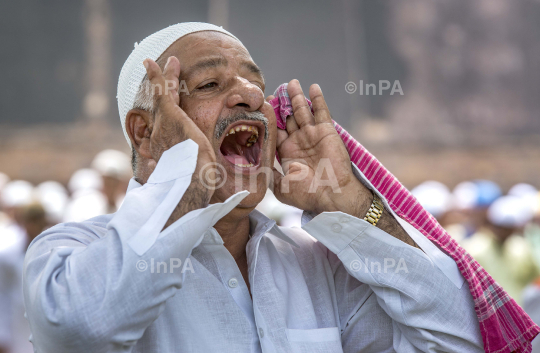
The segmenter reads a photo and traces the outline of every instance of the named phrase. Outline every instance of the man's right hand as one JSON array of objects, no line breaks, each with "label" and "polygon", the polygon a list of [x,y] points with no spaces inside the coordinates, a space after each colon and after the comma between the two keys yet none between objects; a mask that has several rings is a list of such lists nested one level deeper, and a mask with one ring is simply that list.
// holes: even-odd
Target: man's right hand
[{"label": "man's right hand", "polygon": [[151,85],[150,89],[154,97],[154,109],[155,113],[153,126],[151,126],[150,149],[153,158],[157,163],[164,151],[181,142],[187,139],[191,139],[199,145],[199,160],[207,163],[216,161],[216,157],[212,147],[207,138],[199,128],[179,106],[180,100],[178,92],[180,69],[180,64],[176,56],[169,57],[165,66],[163,72],[155,61],[147,59],[143,62],[147,71],[147,75]]},{"label": "man's right hand", "polygon": [[170,56],[162,72],[157,62],[147,59],[143,62],[151,85],[150,89],[154,99],[154,119],[153,124],[150,128],[150,152],[155,163],[159,161],[164,151],[185,140],[192,139],[198,146],[198,157],[196,169],[193,175],[191,184],[171,216],[165,227],[172,223],[189,211],[204,207],[208,204],[214,190],[215,175],[206,175],[204,182],[199,180],[199,172],[204,165],[217,162],[215,153],[208,139],[194,122],[179,106],[180,98],[178,93],[180,70],[180,63],[176,57]]}]

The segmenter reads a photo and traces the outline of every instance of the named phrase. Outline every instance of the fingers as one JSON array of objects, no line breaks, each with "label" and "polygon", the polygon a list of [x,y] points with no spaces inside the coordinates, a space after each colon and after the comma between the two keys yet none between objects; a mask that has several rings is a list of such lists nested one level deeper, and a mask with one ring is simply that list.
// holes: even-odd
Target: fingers
[{"label": "fingers", "polygon": [[269,102],[275,98],[275,96],[271,95],[270,95],[265,99],[268,103]]},{"label": "fingers", "polygon": [[299,129],[299,127],[294,117],[295,116],[287,116],[286,121],[286,126],[288,134],[290,135],[294,132]]},{"label": "fingers", "polygon": [[161,69],[154,60],[150,59],[146,59],[143,61],[143,65],[144,65],[147,72],[148,79],[152,82],[156,77],[161,75],[162,74]]},{"label": "fingers", "polygon": [[279,152],[279,149],[282,143],[287,139],[289,135],[287,131],[279,129],[277,131],[276,147],[278,150]]},{"label": "fingers", "polygon": [[[176,106],[178,106],[177,99],[178,77],[172,78],[178,71],[179,75],[180,66],[178,60],[175,58],[169,58],[165,67],[165,73],[162,71],[157,63],[151,59],[145,59],[143,63],[146,69],[148,78],[150,82],[150,92],[154,98],[155,110],[170,111]],[[167,81],[170,81],[169,86]],[[167,79],[168,76],[171,80]]]},{"label": "fingers", "polygon": [[314,115],[314,119],[316,123],[331,123],[332,119],[328,108],[322,93],[321,87],[317,84],[312,84],[309,90],[309,93],[312,104]]},{"label": "fingers", "polygon": [[307,125],[313,125],[315,121],[305,97],[303,93],[302,89],[298,80],[294,79],[289,83],[287,88],[289,96],[290,97],[293,109],[293,114],[297,124],[301,128]]},{"label": "fingers", "polygon": [[163,75],[165,78],[165,94],[170,94],[174,101],[179,105],[179,96],[178,92],[180,71],[180,64],[177,58],[173,56],[168,58],[163,71]]},{"label": "fingers", "polygon": [[178,82],[179,77],[180,73],[180,64],[177,58],[173,56],[169,57],[166,63],[163,72],[164,77],[169,80]]}]

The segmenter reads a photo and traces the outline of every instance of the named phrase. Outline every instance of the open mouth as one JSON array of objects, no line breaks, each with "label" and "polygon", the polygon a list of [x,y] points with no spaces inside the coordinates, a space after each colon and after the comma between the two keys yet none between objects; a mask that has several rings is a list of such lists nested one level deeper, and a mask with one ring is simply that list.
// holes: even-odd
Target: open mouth
[{"label": "open mouth", "polygon": [[249,168],[258,166],[260,162],[260,154],[262,138],[258,138],[264,134],[264,127],[251,122],[238,122],[227,128],[227,132],[221,143],[220,150],[224,158],[236,166],[242,168]]}]

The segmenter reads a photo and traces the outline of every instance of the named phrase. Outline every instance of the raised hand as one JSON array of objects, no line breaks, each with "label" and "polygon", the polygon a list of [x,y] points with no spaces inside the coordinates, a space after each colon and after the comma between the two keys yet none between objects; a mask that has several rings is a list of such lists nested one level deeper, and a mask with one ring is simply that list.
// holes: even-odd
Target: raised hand
[{"label": "raised hand", "polygon": [[200,129],[184,111],[180,108],[179,103],[180,98],[178,93],[180,70],[180,63],[176,57],[172,56],[168,58],[163,73],[158,64],[151,59],[147,59],[143,62],[146,69],[152,92],[154,97],[154,107],[155,115],[150,138],[150,150],[153,158],[157,163],[164,151],[185,140],[190,139],[197,143],[199,147],[199,162],[206,163],[215,162],[216,158],[215,153],[209,141]]},{"label": "raised hand", "polygon": [[[197,165],[192,177],[192,181],[182,198],[165,225],[164,229],[190,211],[207,206],[214,192],[215,175],[206,175],[207,179],[203,181],[199,180],[199,170],[209,163],[215,163],[216,159],[215,153],[208,139],[187,114],[180,108],[179,103],[180,98],[178,93],[180,69],[180,63],[176,57],[170,56],[162,72],[158,64],[149,58],[143,62],[153,91],[154,103],[154,117],[153,124],[150,128],[150,152],[156,164],[165,151],[184,140],[191,139],[198,145],[198,154]],[[212,174],[213,170],[207,171]]]},{"label": "raised hand", "polygon": [[286,122],[287,130],[278,130],[277,148],[285,175],[281,175],[278,171],[274,171],[274,193],[280,201],[299,208],[319,213],[325,211],[341,211],[351,214],[356,214],[368,209],[372,199],[372,194],[357,180],[352,171],[349,155],[341,139],[333,126],[331,116],[319,86],[315,84],[310,87],[309,93],[314,113],[310,110],[299,82],[293,79],[288,86],[288,92],[293,106],[293,116],[289,116]]},{"label": "raised hand", "polygon": [[[312,85],[309,92],[312,103],[314,114],[312,114],[298,81],[293,79],[287,87],[293,108],[293,115],[287,118],[287,131],[278,130],[277,147],[285,174],[284,176],[274,169],[274,195],[282,202],[299,208],[317,213],[332,211],[340,211],[362,219],[365,216],[373,199],[373,195],[353,174],[349,155],[332,122],[330,114],[319,85]],[[385,210],[376,226],[398,239],[414,247],[418,246],[392,215]]]}]

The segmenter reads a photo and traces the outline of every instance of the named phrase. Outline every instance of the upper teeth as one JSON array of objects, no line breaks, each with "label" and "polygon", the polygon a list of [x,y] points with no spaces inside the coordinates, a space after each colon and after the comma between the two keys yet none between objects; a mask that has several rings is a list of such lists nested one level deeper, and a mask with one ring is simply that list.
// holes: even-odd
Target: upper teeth
[{"label": "upper teeth", "polygon": [[250,131],[252,134],[247,141],[249,142],[245,146],[249,147],[258,140],[258,130],[255,126],[243,125],[239,125],[235,127],[230,129],[228,133],[225,135],[227,136],[231,134],[235,134],[235,132],[242,131]]}]

